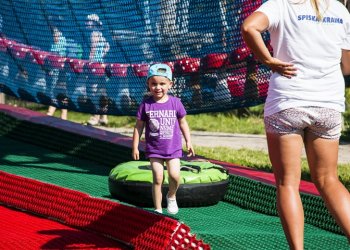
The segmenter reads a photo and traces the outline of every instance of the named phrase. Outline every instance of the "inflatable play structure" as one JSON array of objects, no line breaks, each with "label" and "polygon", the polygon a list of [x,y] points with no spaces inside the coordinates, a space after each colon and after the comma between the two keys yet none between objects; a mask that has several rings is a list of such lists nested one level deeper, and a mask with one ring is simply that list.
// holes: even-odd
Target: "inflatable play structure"
[{"label": "inflatable play structure", "polygon": [[[180,186],[177,192],[177,202],[180,207],[189,207],[213,205],[219,202],[225,195],[228,183],[228,171],[222,166],[205,161],[181,161],[181,169]],[[153,207],[152,196],[152,173],[149,161],[131,161],[129,162],[121,163],[111,170],[108,181],[109,185],[109,190],[112,195],[118,199],[135,205]],[[164,171],[164,184],[162,188],[163,200],[162,198],[165,207],[166,195],[168,191],[168,174],[166,168]]]},{"label": "inflatable play structure", "polygon": [[[197,113],[228,110],[243,107],[253,106],[264,102],[267,93],[270,70],[258,62],[250,50],[244,43],[240,34],[240,26],[244,18],[257,8],[264,1],[213,1],[209,0],[151,1],[133,1],[125,0],[116,2],[107,0],[65,1],[12,0],[3,2],[0,11],[0,92],[29,101],[87,113],[122,115],[134,115],[138,106],[147,92],[145,80],[149,66],[157,62],[167,63],[173,70],[175,83],[171,94],[181,98],[189,113]],[[264,32],[264,40],[269,46],[269,34]]]}]

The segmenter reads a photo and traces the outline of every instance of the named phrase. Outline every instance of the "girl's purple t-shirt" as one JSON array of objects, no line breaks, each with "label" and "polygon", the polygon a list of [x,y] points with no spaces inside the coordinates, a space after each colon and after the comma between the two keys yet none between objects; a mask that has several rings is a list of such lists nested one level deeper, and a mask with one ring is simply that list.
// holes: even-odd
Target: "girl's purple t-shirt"
[{"label": "girl's purple t-shirt", "polygon": [[169,159],[182,157],[182,136],[178,120],[186,115],[186,111],[180,99],[169,95],[169,99],[164,103],[158,103],[151,97],[142,102],[137,113],[136,118],[145,122],[146,155],[149,158],[158,158]]}]

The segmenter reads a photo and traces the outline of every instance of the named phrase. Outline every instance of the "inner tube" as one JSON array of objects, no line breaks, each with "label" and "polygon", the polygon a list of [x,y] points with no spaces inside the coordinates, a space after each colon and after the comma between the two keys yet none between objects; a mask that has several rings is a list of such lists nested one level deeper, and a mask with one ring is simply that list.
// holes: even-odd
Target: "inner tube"
[{"label": "inner tube", "polygon": [[[228,171],[224,167],[205,161],[181,161],[180,184],[176,194],[177,202],[179,207],[189,207],[213,205],[217,203],[222,199],[226,192],[229,181]],[[118,200],[139,206],[149,207],[153,207],[152,192],[152,173],[149,161],[129,161],[118,165],[111,170],[109,176],[109,190],[112,196]],[[166,207],[166,195],[168,191],[168,174],[166,168],[164,170],[164,182],[162,186],[162,195],[163,193],[162,205]]]}]

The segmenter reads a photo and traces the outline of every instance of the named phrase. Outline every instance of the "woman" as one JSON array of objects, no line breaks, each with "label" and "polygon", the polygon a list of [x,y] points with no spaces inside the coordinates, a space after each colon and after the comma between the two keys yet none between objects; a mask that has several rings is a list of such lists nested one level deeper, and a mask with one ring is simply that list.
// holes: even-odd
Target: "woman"
[{"label": "woman", "polygon": [[[242,34],[245,41],[260,61],[270,67],[273,73],[270,79],[268,94],[264,110],[264,118],[270,159],[273,166],[277,189],[277,206],[282,225],[288,242],[291,249],[303,249],[304,227],[304,214],[299,193],[299,188],[301,173],[301,152],[304,142],[312,179],[321,195],[327,207],[348,239],[350,239],[350,196],[348,191],[338,179],[337,170],[338,149],[342,120],[341,112],[345,110],[344,85],[343,74],[350,74],[350,16],[346,8],[336,0],[270,0],[266,2],[245,20],[242,26]],[[260,34],[269,30],[274,54],[274,58],[270,54]]]},{"label": "woman", "polygon": [[[98,14],[90,14],[87,18],[87,23],[88,29],[92,31],[90,35],[90,44],[89,61],[103,63],[106,55],[110,48],[109,44],[105,38],[102,32],[102,23],[99,18]],[[106,112],[108,107],[107,107],[106,103],[100,101],[106,98],[106,80],[104,76],[94,76],[90,74],[88,79],[88,83],[86,89],[88,97],[94,99],[94,103],[99,107],[99,111],[104,110],[102,111]],[[90,117],[87,123],[92,126],[99,125],[108,125],[108,119],[106,114],[95,114]]]},{"label": "woman", "polygon": [[[48,91],[52,100],[56,100],[57,96],[54,94],[57,90],[57,86],[60,80],[61,82],[63,77],[64,79],[65,72],[57,68],[53,68],[48,72],[47,79],[47,85]],[[53,29],[53,43],[51,47],[50,51],[64,57],[66,56],[66,52],[67,44],[66,39],[63,35],[61,31],[56,27],[54,28]],[[50,105],[47,112],[47,115],[52,116],[53,116],[56,110],[55,106]],[[68,109],[62,109],[61,112],[61,119],[66,120],[67,120]],[[68,100],[64,100],[65,102]],[[65,82],[65,80],[62,81]]]}]

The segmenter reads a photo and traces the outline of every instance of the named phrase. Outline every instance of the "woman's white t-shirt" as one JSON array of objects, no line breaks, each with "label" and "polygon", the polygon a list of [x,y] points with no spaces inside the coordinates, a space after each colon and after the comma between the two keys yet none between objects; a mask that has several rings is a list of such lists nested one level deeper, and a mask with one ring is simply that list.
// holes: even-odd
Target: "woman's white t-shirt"
[{"label": "woman's white t-shirt", "polygon": [[269,0],[259,7],[256,11],[262,12],[268,17],[269,23],[268,28],[275,57],[283,61],[293,63],[297,69],[297,76],[293,77],[289,79],[276,73],[271,76],[267,99],[265,105],[264,115],[267,116],[288,108],[304,106],[314,106],[330,108],[338,111],[343,112],[345,108],[345,101],[344,92],[345,88],[344,79],[340,68],[341,52],[342,49],[350,50],[350,15],[347,9],[339,2],[335,0],[324,1],[320,1],[320,8],[323,19],[322,21],[317,21],[315,12],[309,0],[305,1],[295,0],[296,1],[284,0]]}]

